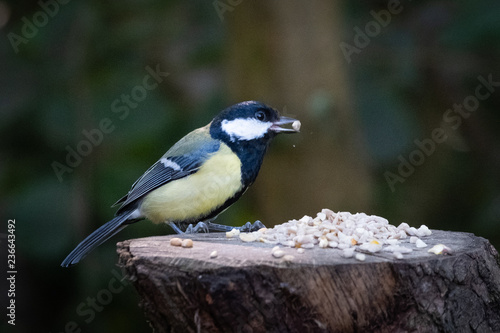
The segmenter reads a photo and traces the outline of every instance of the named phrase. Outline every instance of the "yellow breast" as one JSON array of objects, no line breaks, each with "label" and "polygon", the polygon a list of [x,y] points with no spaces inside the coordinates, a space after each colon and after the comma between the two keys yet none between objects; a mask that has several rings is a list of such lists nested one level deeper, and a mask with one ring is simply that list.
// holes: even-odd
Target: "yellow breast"
[{"label": "yellow breast", "polygon": [[149,219],[156,223],[174,221],[196,220],[201,217],[205,216],[219,207],[241,190],[243,186],[241,182],[241,162],[237,156],[233,153],[227,145],[221,144],[220,150],[208,159],[197,172],[184,178],[173,181],[154,190],[145,197],[140,208],[142,213]]}]

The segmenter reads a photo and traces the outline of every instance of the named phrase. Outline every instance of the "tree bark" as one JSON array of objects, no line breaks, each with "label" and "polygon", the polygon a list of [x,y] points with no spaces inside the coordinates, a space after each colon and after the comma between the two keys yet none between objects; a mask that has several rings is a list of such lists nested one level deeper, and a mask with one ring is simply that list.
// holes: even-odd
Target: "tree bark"
[{"label": "tree bark", "polygon": [[[286,248],[282,250],[294,257],[291,261],[275,258],[271,254],[272,245],[260,243],[244,243],[237,238],[228,239],[222,234],[193,235],[194,248],[173,247],[169,242],[172,236],[142,238],[118,243],[119,262],[131,279],[141,298],[140,305],[155,332],[500,332],[500,265],[498,253],[487,240],[468,233],[433,231],[433,235],[425,238],[428,248],[418,249],[398,260],[391,253],[381,252],[366,256],[366,261],[361,262],[351,258],[342,258],[342,250],[315,248],[299,254],[296,249]],[[440,242],[453,249],[452,255],[437,255],[428,253],[427,249]],[[217,258],[209,258],[213,250],[218,252]]]}]

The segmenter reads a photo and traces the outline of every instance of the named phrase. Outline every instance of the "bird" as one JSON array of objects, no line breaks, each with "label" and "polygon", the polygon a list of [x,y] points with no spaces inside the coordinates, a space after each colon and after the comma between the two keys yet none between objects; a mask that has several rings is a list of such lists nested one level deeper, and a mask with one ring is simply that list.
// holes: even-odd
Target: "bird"
[{"label": "bird", "polygon": [[[73,266],[83,259],[86,255],[127,226],[147,218],[154,223],[168,223],[176,233],[191,233],[203,231],[229,231],[234,227],[212,223],[215,218],[240,198],[255,181],[271,141],[279,133],[295,133],[300,131],[300,121],[282,115],[274,108],[258,101],[246,101],[228,107],[220,112],[210,123],[187,134],[176,143],[132,185],[130,191],[112,206],[120,205],[116,212],[115,217],[94,231],[77,246],[61,263],[62,267]],[[252,225],[249,221],[240,229],[254,230],[264,226],[259,220]],[[293,128],[281,127],[291,123]]]}]

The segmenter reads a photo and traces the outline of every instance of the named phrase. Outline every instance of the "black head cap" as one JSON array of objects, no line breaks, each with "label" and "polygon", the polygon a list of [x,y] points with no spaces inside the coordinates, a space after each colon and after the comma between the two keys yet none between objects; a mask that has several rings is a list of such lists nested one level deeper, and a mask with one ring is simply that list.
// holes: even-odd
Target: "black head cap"
[{"label": "black head cap", "polygon": [[280,125],[288,124],[297,120],[281,116],[277,110],[263,103],[255,101],[248,101],[236,104],[227,108],[214,118],[210,126],[210,133],[213,138],[220,140],[227,144],[239,157],[243,164],[242,168],[247,168],[242,172],[248,176],[248,181],[253,182],[257,174],[268,146],[272,138],[279,133],[294,133],[299,131],[297,130],[280,127]]},{"label": "black head cap", "polygon": [[210,131],[212,136],[222,140],[234,142],[239,141],[254,141],[252,140],[266,141],[271,139],[277,134],[283,132],[293,133],[298,131],[291,129],[283,128],[278,125],[293,123],[295,119],[280,116],[279,112],[275,109],[261,102],[255,101],[246,101],[230,106],[217,115],[212,122]]}]

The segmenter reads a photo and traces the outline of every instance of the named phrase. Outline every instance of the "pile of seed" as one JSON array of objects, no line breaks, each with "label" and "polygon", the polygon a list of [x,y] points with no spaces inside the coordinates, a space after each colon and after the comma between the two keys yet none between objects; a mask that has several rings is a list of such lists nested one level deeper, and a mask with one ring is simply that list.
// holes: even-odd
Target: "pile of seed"
[{"label": "pile of seed", "polygon": [[355,251],[369,253],[384,251],[392,252],[395,257],[401,259],[404,253],[412,252],[414,248],[424,248],[428,245],[419,238],[431,235],[431,231],[424,224],[418,228],[411,227],[406,223],[402,223],[397,227],[390,224],[387,219],[378,216],[361,213],[352,214],[348,212],[334,212],[328,209],[324,209],[315,217],[305,216],[298,220],[294,219],[270,229],[262,229],[256,232],[238,235],[242,241],[257,241],[301,249],[308,249],[316,247],[325,248],[337,248],[343,250],[343,256],[347,258],[354,257],[359,260],[364,260],[365,256],[358,252],[355,256]]}]

